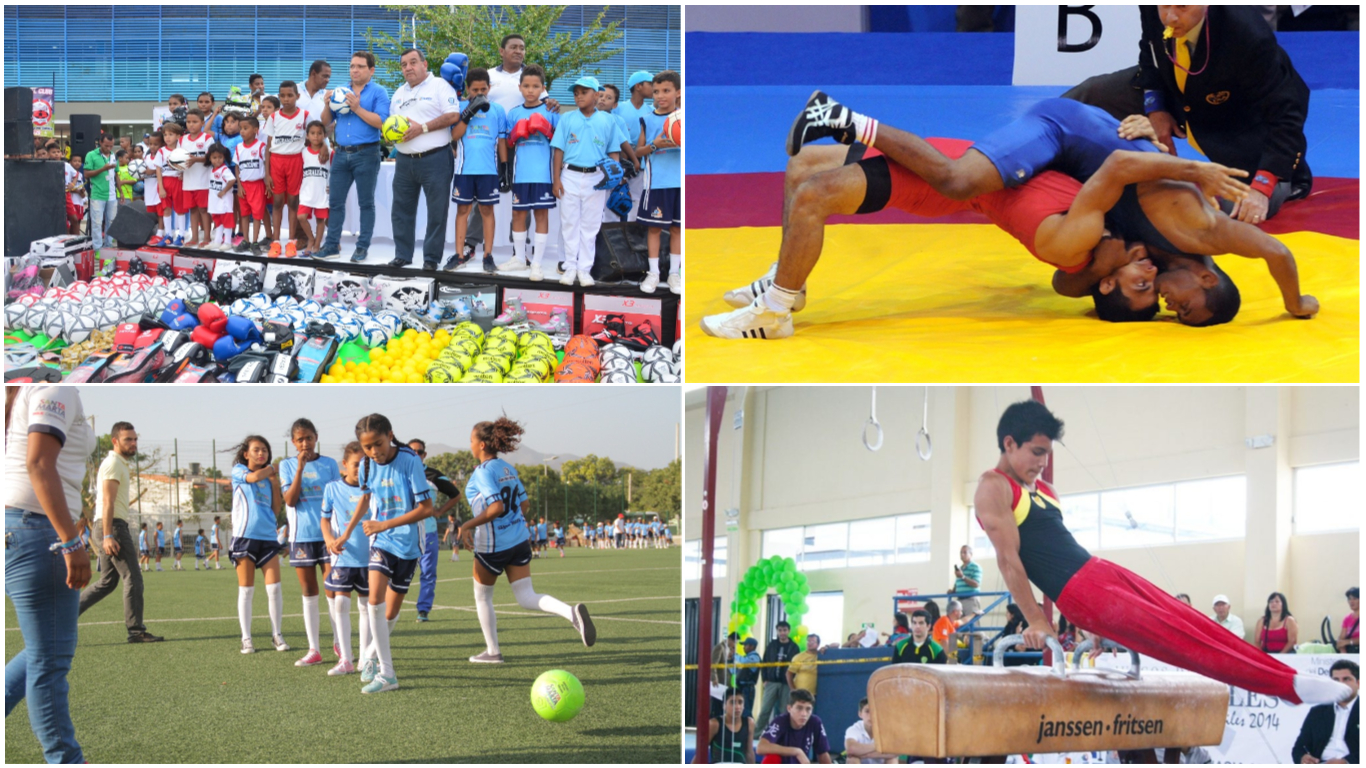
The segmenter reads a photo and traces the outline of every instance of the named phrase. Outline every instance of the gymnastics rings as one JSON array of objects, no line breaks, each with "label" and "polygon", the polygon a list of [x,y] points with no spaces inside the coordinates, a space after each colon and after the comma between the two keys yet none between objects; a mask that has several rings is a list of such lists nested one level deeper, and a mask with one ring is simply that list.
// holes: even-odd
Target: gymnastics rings
[{"label": "gymnastics rings", "polygon": [[928,387],[925,387],[924,406],[922,417],[922,426],[917,433],[915,440],[915,445],[918,456],[924,461],[929,461],[932,455],[932,442],[929,434],[927,430],[928,414]]},{"label": "gymnastics rings", "polygon": [[[876,415],[876,385],[872,389],[870,415],[864,425],[861,436],[864,445],[869,451],[876,452],[882,447],[884,435],[882,427],[878,421]],[[874,440],[870,442],[868,435],[868,430],[871,425],[875,431],[875,436]]]}]

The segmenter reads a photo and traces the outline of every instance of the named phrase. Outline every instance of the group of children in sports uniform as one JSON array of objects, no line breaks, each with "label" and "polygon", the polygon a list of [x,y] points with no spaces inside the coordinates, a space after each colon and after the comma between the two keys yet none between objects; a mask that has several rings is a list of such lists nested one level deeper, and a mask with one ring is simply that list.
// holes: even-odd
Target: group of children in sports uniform
[{"label": "group of children in sports uniform", "polygon": [[[146,522],[141,524],[138,537],[140,570],[147,572],[155,571],[162,572],[161,561],[166,553],[166,536],[162,522],[156,522],[153,530],[149,532]],[[215,522],[206,535],[205,529],[199,529],[195,541],[195,554],[196,562],[194,570],[198,571],[202,561],[205,571],[209,570],[208,560],[214,561],[216,568],[221,570],[218,560],[218,525],[220,518],[214,517]],[[171,543],[174,560],[172,571],[183,571],[182,559],[183,553],[183,521],[177,520],[175,528],[171,534]],[[89,532],[87,527],[82,529],[82,537],[89,549]]]},{"label": "group of children in sports uniform", "polygon": [[[360,670],[364,694],[397,689],[389,640],[417,568],[423,542],[422,521],[437,514],[423,462],[410,446],[398,442],[388,418],[373,413],[359,421],[339,463],[318,453],[318,433],[309,419],[298,419],[289,429],[295,456],[274,465],[268,439],[251,434],[237,447],[232,470],[233,503],[230,554],[238,575],[241,653],[252,654],[251,611],[257,570],[264,574],[273,646],[278,651],[290,650],[280,630],[283,610],[276,519],[281,510],[287,512],[288,554],[301,584],[308,652],[294,664],[303,667],[321,664],[319,590],[326,594],[337,662],[327,673],[336,677]],[[531,553],[523,517],[527,497],[514,468],[496,456],[516,448],[522,428],[505,417],[474,426],[470,449],[481,461],[464,490],[474,516],[456,532],[475,556],[475,603],[487,648],[469,660],[479,663],[501,663],[491,596],[497,577],[506,572],[522,608],[557,614],[571,622],[589,647],[596,635],[585,605],[571,606],[531,590],[529,564]],[[360,645],[358,658],[351,655],[351,594],[358,595]]]},{"label": "group of children in sports uniform", "polygon": [[656,517],[649,522],[629,520],[620,515],[615,521],[605,522],[585,526],[583,531],[587,547],[599,549],[659,548],[669,548],[673,542],[668,526]]}]

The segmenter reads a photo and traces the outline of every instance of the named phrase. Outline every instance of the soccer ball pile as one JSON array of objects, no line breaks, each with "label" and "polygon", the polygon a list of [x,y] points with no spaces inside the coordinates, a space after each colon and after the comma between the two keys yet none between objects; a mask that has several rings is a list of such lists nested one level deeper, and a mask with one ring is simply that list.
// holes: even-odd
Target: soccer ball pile
[{"label": "soccer ball pile", "polygon": [[[38,346],[46,346],[51,342],[60,341],[70,345],[84,343],[97,331],[112,331],[119,323],[136,322],[146,313],[160,314],[171,300],[178,297],[191,299],[188,284],[172,286],[172,282],[185,283],[145,274],[133,276],[119,274],[109,277],[98,277],[88,282],[78,281],[66,287],[46,289],[42,294],[26,293],[5,305],[5,329],[28,335],[19,337]],[[208,298],[207,287],[199,283],[193,283],[198,289],[194,292],[200,303]]]},{"label": "soccer ball pile", "polygon": [[404,329],[403,317],[393,309],[375,312],[364,306],[349,307],[338,304],[324,305],[314,299],[299,300],[293,296],[283,295],[273,299],[264,292],[233,301],[225,310],[226,314],[245,317],[259,324],[266,322],[288,323],[298,332],[302,332],[312,324],[330,324],[342,344],[354,341],[366,347],[373,348],[385,346]]},{"label": "soccer ball pile", "polygon": [[550,336],[539,331],[527,330],[519,332],[506,327],[495,327],[486,334],[473,321],[455,325],[451,342],[428,368],[424,378],[429,382],[496,383],[537,383],[547,381],[558,360]]}]

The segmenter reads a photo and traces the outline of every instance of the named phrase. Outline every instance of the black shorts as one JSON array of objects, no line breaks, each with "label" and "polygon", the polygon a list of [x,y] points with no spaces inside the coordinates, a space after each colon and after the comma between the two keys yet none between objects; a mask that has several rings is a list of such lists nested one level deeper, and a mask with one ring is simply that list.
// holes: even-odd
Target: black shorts
[{"label": "black shorts", "polygon": [[521,543],[507,550],[490,553],[473,553],[476,560],[487,570],[495,575],[502,575],[508,566],[523,566],[529,564],[531,557],[530,540]]},{"label": "black shorts", "polygon": [[149,557],[150,555],[149,550],[145,548],[139,548],[140,556],[145,557]]},{"label": "black shorts", "polygon": [[389,578],[389,587],[400,594],[406,594],[409,590],[419,559],[404,559],[384,550],[371,546],[368,570],[383,573]]},{"label": "black shorts", "polygon": [[182,555],[183,553],[183,548],[179,547],[175,547],[173,551],[174,555]]},{"label": "black shorts", "polygon": [[324,581],[324,588],[331,591],[341,593],[347,593],[354,591],[363,596],[368,596],[369,592],[368,568],[344,567],[333,567]]},{"label": "black shorts", "polygon": [[327,552],[325,542],[321,541],[313,541],[311,542],[295,542],[290,549],[290,565],[296,568],[315,566],[321,564],[331,564],[331,554]]},{"label": "black shorts", "polygon": [[230,541],[229,554],[231,562],[235,565],[244,558],[249,558],[257,568],[263,567],[279,553],[279,543],[274,540],[263,540],[240,537],[235,537]]},{"label": "black shorts", "polygon": [[548,538],[538,538],[538,545],[543,548],[547,546],[548,542]]},{"label": "black shorts", "polygon": [[163,546],[158,546],[156,554],[159,557],[164,557],[167,549]]},{"label": "black shorts", "polygon": [[213,551],[218,551],[219,547],[218,543],[215,542],[210,545],[210,549]]},{"label": "black shorts", "polygon": [[641,198],[636,219],[645,226],[665,228],[681,226],[680,188],[646,190]]}]

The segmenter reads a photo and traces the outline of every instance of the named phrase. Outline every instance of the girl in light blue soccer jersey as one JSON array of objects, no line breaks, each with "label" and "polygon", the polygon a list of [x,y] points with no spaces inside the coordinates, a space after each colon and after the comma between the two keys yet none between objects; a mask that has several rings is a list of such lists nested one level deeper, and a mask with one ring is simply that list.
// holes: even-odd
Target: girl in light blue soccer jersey
[{"label": "girl in light blue soccer jersey", "polygon": [[[330,482],[324,490],[320,513],[327,551],[335,558],[323,584],[333,598],[331,604],[340,660],[327,674],[334,676],[346,675],[355,671],[351,646],[350,600],[352,591],[367,599],[369,594],[368,562],[370,542],[360,525],[368,510],[360,484],[360,465],[364,455],[360,443],[353,441],[344,447],[340,479]],[[372,642],[369,613],[362,604],[359,614],[360,649],[366,650]]]},{"label": "girl in light blue soccer jersey", "polygon": [[431,489],[426,478],[422,461],[412,449],[396,440],[389,419],[379,414],[372,414],[360,420],[355,431],[366,458],[361,465],[361,486],[370,513],[362,524],[363,532],[371,537],[368,566],[370,594],[367,607],[372,638],[369,648],[361,652],[363,693],[373,693],[398,689],[398,683],[392,664],[389,639],[414,575],[420,553],[421,521],[434,514]]},{"label": "girl in light blue soccer jersey", "polygon": [[272,463],[272,453],[268,440],[258,435],[250,435],[236,447],[231,476],[233,499],[231,518],[233,531],[228,554],[236,569],[239,584],[238,611],[242,635],[241,652],[246,655],[254,652],[250,630],[255,574],[258,568],[264,573],[274,648],[278,651],[290,650],[281,633],[282,607],[282,587],[280,583],[279,546],[276,540],[276,519],[283,503],[277,469]]},{"label": "girl in light blue soccer jersey", "polygon": [[[303,616],[309,647],[307,654],[294,664],[301,667],[321,664],[320,643],[319,582],[326,579],[330,564],[321,525],[321,511],[324,487],[341,477],[335,460],[317,454],[317,433],[312,421],[302,417],[291,425],[290,437],[297,454],[282,461],[279,467],[280,483],[287,515],[290,561],[296,573],[302,590]],[[332,617],[332,595],[329,591],[327,597],[334,641],[334,652],[340,660],[335,621]],[[321,580],[315,569],[322,569]]]},{"label": "girl in light blue soccer jersey", "polygon": [[461,525],[460,534],[465,547],[474,554],[474,592],[477,611],[487,647],[485,652],[470,658],[474,663],[502,663],[503,659],[499,648],[493,602],[493,590],[499,576],[506,572],[519,605],[524,608],[554,614],[569,620],[580,634],[585,646],[592,647],[597,633],[584,604],[571,607],[551,596],[535,594],[530,577],[531,548],[525,518],[527,495],[514,467],[497,456],[515,450],[524,431],[518,423],[504,416],[494,421],[477,423],[471,432],[471,452],[480,464],[471,475],[465,491],[474,517]]}]

